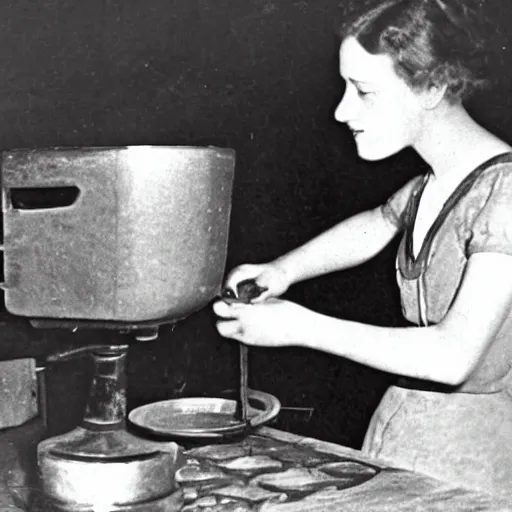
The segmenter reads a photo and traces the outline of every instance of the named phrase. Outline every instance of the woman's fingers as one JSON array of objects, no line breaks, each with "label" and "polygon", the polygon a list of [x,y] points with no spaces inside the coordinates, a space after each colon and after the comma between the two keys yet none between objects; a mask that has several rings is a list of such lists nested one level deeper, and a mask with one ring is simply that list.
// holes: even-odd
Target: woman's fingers
[{"label": "woman's fingers", "polygon": [[237,317],[240,310],[244,305],[236,301],[230,302],[228,298],[228,301],[220,300],[213,304],[213,310],[216,315],[222,318],[228,319],[232,319]]},{"label": "woman's fingers", "polygon": [[243,264],[237,267],[230,272],[227,277],[225,283],[225,287],[231,289],[237,294],[239,284],[247,281],[256,280],[262,271],[262,265]]},{"label": "woman's fingers", "polygon": [[221,319],[216,322],[216,327],[220,335],[229,338],[240,340],[244,333],[244,328],[238,317],[242,308],[250,306],[237,302],[227,303],[221,300],[213,303],[213,312]]},{"label": "woman's fingers", "polygon": [[239,321],[235,320],[221,320],[216,323],[216,327],[220,335],[224,337],[230,338],[237,339],[242,336],[243,332],[242,326]]},{"label": "woman's fingers", "polygon": [[231,309],[229,304],[223,301],[218,301],[213,304],[213,310],[216,315],[222,318],[231,318],[232,312],[231,314]]},{"label": "woman's fingers", "polygon": [[229,288],[236,292],[239,281],[240,282],[246,279],[246,272],[236,270],[230,274],[227,278],[225,282],[225,287]]}]

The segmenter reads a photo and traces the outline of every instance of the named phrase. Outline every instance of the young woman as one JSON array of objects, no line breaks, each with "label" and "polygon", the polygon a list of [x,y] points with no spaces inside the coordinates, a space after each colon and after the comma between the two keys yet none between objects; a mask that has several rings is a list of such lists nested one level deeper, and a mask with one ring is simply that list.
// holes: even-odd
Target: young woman
[{"label": "young woman", "polygon": [[[347,86],[334,117],[353,131],[358,153],[365,160],[380,160],[411,146],[429,164],[431,171],[410,181],[382,206],[347,219],[311,241],[270,263],[235,267],[225,285],[235,290],[240,281],[251,278],[267,290],[250,304],[215,302],[219,334],[252,345],[272,347],[298,345],[338,355],[401,376],[386,392],[369,425],[362,451],[394,465],[472,488],[512,496],[512,230],[512,148],[473,120],[463,106],[464,97],[481,83],[475,58],[482,47],[471,23],[472,12],[462,0],[396,0],[383,3],[351,23],[344,32],[339,55],[340,73]],[[417,326],[401,328],[384,328],[325,316],[279,298],[294,282],[357,265],[378,254],[399,232],[403,235],[397,258],[397,277],[405,317]]]}]

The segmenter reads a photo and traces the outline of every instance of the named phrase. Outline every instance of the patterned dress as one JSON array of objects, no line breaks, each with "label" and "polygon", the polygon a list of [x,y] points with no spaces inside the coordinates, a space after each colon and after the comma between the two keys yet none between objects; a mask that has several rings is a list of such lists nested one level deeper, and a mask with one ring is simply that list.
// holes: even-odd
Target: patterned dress
[{"label": "patterned dress", "polygon": [[[471,377],[458,388],[414,379],[402,378],[387,390],[372,418],[362,448],[363,452],[399,467],[419,472],[460,485],[509,497],[512,504],[512,310]],[[405,318],[417,325],[435,324],[441,321],[447,313],[459,289],[469,257],[478,252],[498,252],[512,255],[512,152],[492,158],[468,175],[451,195],[428,232],[416,258],[413,253],[412,234],[420,198],[428,178],[419,176],[410,181],[382,206],[384,215],[404,231],[397,257],[397,279],[401,294],[402,307]],[[512,275],[503,277],[512,280]]]}]

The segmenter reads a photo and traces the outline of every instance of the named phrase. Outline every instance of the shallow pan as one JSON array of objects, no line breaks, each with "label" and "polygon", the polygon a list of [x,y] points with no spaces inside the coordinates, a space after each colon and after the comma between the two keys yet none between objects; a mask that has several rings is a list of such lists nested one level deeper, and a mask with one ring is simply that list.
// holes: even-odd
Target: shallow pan
[{"label": "shallow pan", "polygon": [[232,399],[201,397],[172,399],[144,405],[134,409],[129,413],[128,418],[131,423],[139,429],[153,435],[183,438],[220,438],[242,433],[248,429],[260,426],[272,420],[278,415],[281,405],[278,399],[271,394],[249,389],[249,401],[248,420],[247,424],[241,421],[237,416],[238,402]]}]

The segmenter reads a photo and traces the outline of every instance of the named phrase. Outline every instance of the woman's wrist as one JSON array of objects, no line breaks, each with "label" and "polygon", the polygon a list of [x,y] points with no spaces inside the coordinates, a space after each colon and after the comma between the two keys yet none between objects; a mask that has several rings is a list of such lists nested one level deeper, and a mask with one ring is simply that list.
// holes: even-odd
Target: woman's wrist
[{"label": "woman's wrist", "polygon": [[291,266],[289,261],[288,261],[286,256],[282,256],[277,258],[271,262],[271,264],[275,270],[283,277],[283,281],[287,283],[288,287],[295,283],[295,279]]}]

